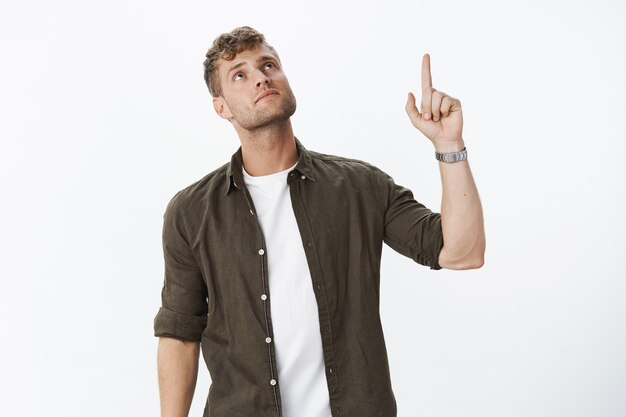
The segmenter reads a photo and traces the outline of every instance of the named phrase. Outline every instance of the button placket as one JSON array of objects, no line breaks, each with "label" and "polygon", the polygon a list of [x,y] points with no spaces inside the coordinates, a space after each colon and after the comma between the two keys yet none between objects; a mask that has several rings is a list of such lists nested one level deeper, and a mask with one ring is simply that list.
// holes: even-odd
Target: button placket
[{"label": "button placket", "polygon": [[[320,313],[320,327],[322,335],[322,344],[326,366],[328,388],[331,393],[339,392],[340,388],[338,381],[338,372],[336,368],[332,326],[329,314],[329,307],[322,278],[320,259],[314,245],[315,240],[313,236],[305,202],[302,195],[305,188],[305,182],[299,182],[292,187],[292,201],[299,230],[305,242],[305,252],[312,279],[316,289],[315,294],[318,305],[318,310],[324,313],[323,318]],[[335,405],[331,394],[331,401],[333,408],[333,414],[339,414],[339,410]],[[307,175],[302,175],[301,178],[305,179]]]},{"label": "button placket", "polygon": [[[264,303],[264,310],[266,317],[266,327],[267,335],[265,341],[268,346],[268,351],[270,358],[270,372],[273,376],[274,372],[273,371],[271,347],[270,345],[272,340],[270,336],[270,330],[269,325],[267,322],[267,304]],[[261,274],[262,282],[262,286],[265,287],[265,270],[264,266],[266,261],[262,258]],[[279,404],[278,395],[275,390],[274,393],[278,408],[282,408]],[[265,254],[265,250],[261,247],[258,251],[258,255],[262,256]],[[277,382],[275,378],[270,379],[270,385],[275,386]],[[260,296],[264,302],[267,298],[267,295],[264,293]],[[262,289],[265,291],[265,288]],[[260,231],[260,224],[259,229]]]},{"label": "button placket", "polygon": [[[268,304],[263,302],[263,313],[265,317],[266,337],[265,341],[267,346],[269,358],[270,374],[271,378],[270,385],[274,387],[273,392],[277,410],[280,417],[282,414],[282,408],[280,394],[275,377],[275,362],[273,355],[271,341],[271,330],[268,318]],[[259,248],[257,253],[262,257],[260,258],[261,264],[261,291],[262,289],[261,299],[265,302],[268,298],[266,284],[266,275],[265,270],[266,260],[263,256],[265,253],[264,247]],[[249,207],[251,215],[255,215],[254,205],[247,192],[245,186],[242,190]],[[261,246],[263,246],[264,239],[262,229],[257,217],[256,223],[261,239]]]}]

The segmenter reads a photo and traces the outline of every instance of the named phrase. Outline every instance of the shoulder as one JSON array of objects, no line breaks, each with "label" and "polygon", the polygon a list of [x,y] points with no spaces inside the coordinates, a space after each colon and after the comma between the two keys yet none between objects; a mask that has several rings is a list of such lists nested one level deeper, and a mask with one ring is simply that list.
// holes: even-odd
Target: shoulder
[{"label": "shoulder", "polygon": [[177,191],[170,199],[167,205],[167,211],[180,210],[208,202],[210,198],[211,193],[219,192],[223,192],[226,179],[226,174],[229,163],[226,163],[215,169],[196,181]]},{"label": "shoulder", "polygon": [[377,166],[369,162],[355,158],[323,153],[315,151],[308,151],[312,159],[319,169],[323,169],[346,173],[352,173],[360,175],[366,174],[369,176],[377,176],[379,177],[387,174]]},{"label": "shoulder", "polygon": [[380,212],[384,212],[387,204],[388,188],[388,181],[389,175],[375,164],[356,158],[323,153],[315,151],[309,151],[313,162],[315,172],[322,175],[326,180],[331,182],[336,185],[342,184],[350,189],[355,189],[359,191],[359,195],[369,201],[380,201]]}]

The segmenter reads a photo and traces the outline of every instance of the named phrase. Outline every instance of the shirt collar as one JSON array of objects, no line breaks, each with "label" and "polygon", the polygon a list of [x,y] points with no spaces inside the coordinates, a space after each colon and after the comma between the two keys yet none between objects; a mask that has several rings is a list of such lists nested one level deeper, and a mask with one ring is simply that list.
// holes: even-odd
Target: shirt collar
[{"label": "shirt collar", "polygon": [[[242,169],[242,150],[241,145],[232,156],[226,171],[225,192],[226,196],[234,186],[241,190],[244,184]],[[298,154],[298,160],[294,169],[304,175],[305,177],[315,181],[315,177],[311,160],[311,156],[307,150],[298,139],[298,138],[294,136],[296,147]]]}]

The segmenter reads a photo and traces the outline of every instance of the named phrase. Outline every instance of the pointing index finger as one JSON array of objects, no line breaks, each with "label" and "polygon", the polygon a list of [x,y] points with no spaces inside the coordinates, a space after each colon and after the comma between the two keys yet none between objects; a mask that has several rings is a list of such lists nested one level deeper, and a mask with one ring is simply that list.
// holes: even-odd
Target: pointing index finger
[{"label": "pointing index finger", "polygon": [[432,87],[432,83],[430,67],[430,57],[428,53],[423,55],[422,66],[422,74],[421,76],[422,90]]}]

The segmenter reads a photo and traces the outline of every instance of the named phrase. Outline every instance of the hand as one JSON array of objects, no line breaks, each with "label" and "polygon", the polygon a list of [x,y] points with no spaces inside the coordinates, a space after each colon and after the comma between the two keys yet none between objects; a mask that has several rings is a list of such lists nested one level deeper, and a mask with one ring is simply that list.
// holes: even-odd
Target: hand
[{"label": "hand", "polygon": [[428,138],[432,141],[436,149],[442,152],[452,152],[463,148],[462,130],[463,122],[461,104],[459,100],[433,88],[430,69],[430,54],[424,54],[422,62],[421,87],[422,87],[421,112],[417,109],[415,96],[409,92],[405,109],[413,125]]}]

